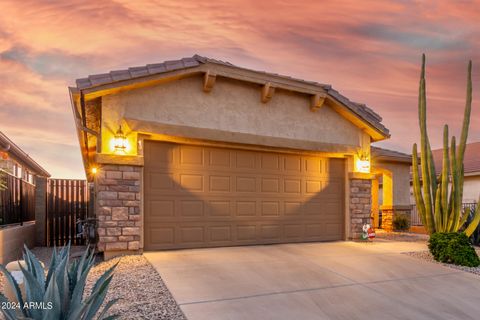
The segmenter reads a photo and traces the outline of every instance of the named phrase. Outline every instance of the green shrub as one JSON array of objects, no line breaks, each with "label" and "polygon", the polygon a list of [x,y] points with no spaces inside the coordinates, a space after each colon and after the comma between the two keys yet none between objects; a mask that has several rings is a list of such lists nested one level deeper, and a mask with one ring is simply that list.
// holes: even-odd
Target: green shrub
[{"label": "green shrub", "polygon": [[409,230],[410,226],[410,222],[409,217],[405,214],[395,214],[394,216],[393,223],[392,221],[394,230],[401,231],[405,231]]},{"label": "green shrub", "polygon": [[480,264],[480,260],[475,250],[469,240],[468,236],[464,233],[450,232],[452,233],[435,233],[430,236],[429,243],[429,249],[435,260],[441,262],[471,267],[478,267]]},{"label": "green shrub", "polygon": [[[24,277],[25,289],[25,296],[23,296],[19,287],[11,274],[4,266],[0,264],[0,271],[4,273],[6,279],[12,287],[17,301],[20,307],[12,309],[2,308],[1,311],[7,320],[22,319],[75,320],[80,319],[84,320],[99,319],[116,319],[118,315],[106,316],[107,312],[117,299],[112,300],[105,304],[104,308],[100,310],[106,296],[108,288],[113,276],[113,272],[118,263],[105,272],[96,282],[89,296],[85,296],[84,293],[87,277],[94,264],[94,254],[87,249],[80,259],[69,262],[70,246],[66,246],[58,252],[54,249],[47,274],[39,261],[26,246],[23,258],[27,268],[20,266]],[[42,305],[51,303],[51,308],[24,308],[23,306],[30,304]],[[0,293],[0,303],[5,304],[9,303],[6,297]]]}]

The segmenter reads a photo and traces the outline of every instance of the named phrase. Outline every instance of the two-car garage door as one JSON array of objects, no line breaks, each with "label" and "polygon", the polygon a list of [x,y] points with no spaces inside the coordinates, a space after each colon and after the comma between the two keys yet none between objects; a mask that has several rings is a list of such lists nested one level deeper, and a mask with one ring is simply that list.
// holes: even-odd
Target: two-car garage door
[{"label": "two-car garage door", "polygon": [[145,163],[144,176],[145,250],[151,250],[298,242],[338,240],[343,239],[344,227],[344,160],[303,155],[177,144],[162,142],[146,141],[144,148]]}]

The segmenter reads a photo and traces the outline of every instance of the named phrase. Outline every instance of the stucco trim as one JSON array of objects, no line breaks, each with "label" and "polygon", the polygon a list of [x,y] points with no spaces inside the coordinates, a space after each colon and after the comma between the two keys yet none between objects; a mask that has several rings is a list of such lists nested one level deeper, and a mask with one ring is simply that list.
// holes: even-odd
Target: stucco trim
[{"label": "stucco trim", "polygon": [[135,131],[146,134],[155,133],[176,137],[201,139],[213,141],[251,145],[259,145],[280,148],[284,148],[302,150],[308,150],[318,152],[323,152],[349,154],[354,154],[360,146],[325,143],[314,141],[299,140],[275,137],[236,132],[231,132],[220,130],[187,126],[174,125],[128,118],[124,119],[130,127]]}]

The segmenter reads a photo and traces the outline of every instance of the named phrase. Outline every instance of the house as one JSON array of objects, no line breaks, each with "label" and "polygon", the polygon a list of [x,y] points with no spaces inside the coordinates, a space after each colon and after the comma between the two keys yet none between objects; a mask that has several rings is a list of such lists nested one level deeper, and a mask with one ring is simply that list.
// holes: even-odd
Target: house
[{"label": "house", "polygon": [[412,208],[410,200],[410,174],[412,162],[411,155],[392,150],[371,146],[372,162],[372,172],[375,173],[375,178],[372,182],[372,204],[373,226],[380,227],[387,231],[391,231],[393,228],[392,224],[395,214],[404,214],[410,217]]},{"label": "house", "polygon": [[[474,203],[478,202],[480,195],[480,142],[475,142],[473,143],[469,143],[466,145],[464,161],[464,182],[463,199],[463,203]],[[435,166],[436,172],[439,176],[441,171],[442,166],[443,156],[443,148],[439,149],[432,150]]]},{"label": "house", "polygon": [[0,263],[2,264],[20,258],[24,242],[29,246],[34,246],[37,239],[43,239],[45,224],[41,221],[36,221],[38,215],[45,216],[45,197],[46,179],[51,175],[3,133],[0,131],[0,170],[2,173],[2,179],[6,182],[7,190],[0,190]]},{"label": "house", "polygon": [[124,253],[153,250],[352,239],[360,236],[363,224],[371,221],[371,183],[376,175],[370,171],[371,143],[389,138],[389,131],[381,122],[381,117],[365,105],[353,102],[328,85],[239,67],[229,63],[196,55],[188,58],[94,75],[76,81],[76,87],[70,87],[71,101],[86,173],[95,186],[95,202],[99,237],[98,248],[106,258]]}]

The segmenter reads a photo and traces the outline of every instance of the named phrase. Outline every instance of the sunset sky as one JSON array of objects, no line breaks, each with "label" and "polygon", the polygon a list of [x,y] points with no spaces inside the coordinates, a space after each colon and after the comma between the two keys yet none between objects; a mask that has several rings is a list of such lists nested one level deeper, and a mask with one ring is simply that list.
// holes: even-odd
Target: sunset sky
[{"label": "sunset sky", "polygon": [[462,119],[465,97],[467,60],[473,59],[474,100],[469,141],[480,141],[480,3],[476,1],[301,1],[273,0],[213,1],[184,0],[134,1],[84,0],[78,1],[0,0],[0,129],[55,177],[83,178],[84,174],[67,88],[76,79],[92,74],[190,56],[196,53],[253,69],[268,71],[329,84],[352,100],[366,103],[383,117],[385,125],[391,130],[392,138],[378,145],[410,153],[412,142],[418,141],[417,114],[417,95],[421,52],[427,53],[427,84],[429,123],[432,147],[440,148],[442,124],[448,122],[457,136]]}]

